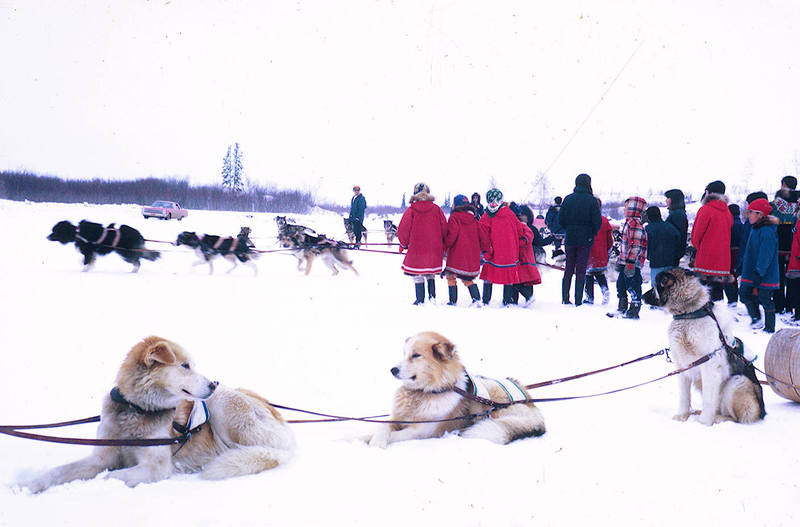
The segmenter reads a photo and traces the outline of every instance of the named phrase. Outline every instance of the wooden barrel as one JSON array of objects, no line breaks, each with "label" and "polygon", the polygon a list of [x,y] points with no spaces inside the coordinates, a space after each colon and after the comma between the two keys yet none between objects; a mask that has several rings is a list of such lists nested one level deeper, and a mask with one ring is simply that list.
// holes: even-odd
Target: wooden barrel
[{"label": "wooden barrel", "polygon": [[800,403],[800,389],[791,386],[800,386],[800,329],[792,329],[786,328],[778,331],[769,339],[765,354],[765,371],[768,375],[767,380],[775,393],[782,397]]}]

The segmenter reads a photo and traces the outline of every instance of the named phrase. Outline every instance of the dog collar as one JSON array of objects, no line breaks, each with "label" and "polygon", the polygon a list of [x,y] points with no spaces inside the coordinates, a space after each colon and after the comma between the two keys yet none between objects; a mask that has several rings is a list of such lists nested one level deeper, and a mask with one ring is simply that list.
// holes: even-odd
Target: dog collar
[{"label": "dog collar", "polygon": [[703,318],[707,316],[710,316],[712,312],[713,304],[710,302],[702,307],[694,311],[686,313],[672,315],[674,320],[681,320],[696,319]]},{"label": "dog collar", "polygon": [[147,410],[125,399],[118,387],[114,387],[110,392],[111,400],[117,403],[128,407],[142,414],[155,414],[167,411],[174,411],[176,408],[168,408],[152,410]]}]

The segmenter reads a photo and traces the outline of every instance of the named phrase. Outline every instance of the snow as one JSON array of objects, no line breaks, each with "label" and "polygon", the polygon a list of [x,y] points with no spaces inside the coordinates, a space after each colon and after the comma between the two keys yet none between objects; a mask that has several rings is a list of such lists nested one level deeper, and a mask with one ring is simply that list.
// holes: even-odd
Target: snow
[{"label": "snow", "polygon": [[[193,211],[181,222],[142,219],[138,206],[42,204],[0,201],[5,246],[0,264],[0,347],[3,351],[1,424],[44,423],[95,415],[125,353],[138,340],[153,333],[178,342],[193,354],[200,372],[227,385],[249,387],[278,404],[350,416],[388,413],[397,382],[388,371],[400,359],[403,339],[421,330],[436,330],[453,340],[470,371],[494,377],[514,376],[527,384],[615,364],[666,347],[667,314],[645,308],[639,321],[608,319],[605,306],[561,306],[559,270],[542,269],[544,283],[536,288],[537,301],[531,309],[467,308],[467,292],[460,288],[460,306],[432,305],[413,307],[413,283],[399,271],[401,256],[363,251],[350,253],[361,276],[346,271],[335,277],[318,261],[308,277],[297,271],[295,259],[279,253],[262,254],[257,278],[244,266],[227,275],[228,262],[218,262],[214,276],[204,267],[191,267],[195,255],[181,247],[149,243],[165,252],[157,263],[145,261],[137,275],[116,255],[101,256],[93,272],[81,273],[80,255],[73,248],[45,240],[53,224],[62,219],[125,223],[138,228],[147,239],[171,241],[183,230],[233,235],[245,224],[251,227],[259,249],[274,248],[275,215]],[[189,474],[132,489],[104,477],[63,485],[34,496],[14,485],[19,479],[86,455],[90,447],[51,444],[1,436],[0,525],[273,525],[550,525],[797,525],[800,488],[797,439],[800,428],[800,406],[764,390],[767,420],[755,425],[682,423],[671,420],[677,404],[676,382],[670,378],[635,390],[591,399],[540,404],[549,431],[543,436],[502,446],[454,436],[395,444],[384,450],[370,448],[359,440],[376,426],[358,422],[291,425],[299,441],[296,455],[288,465],[254,476],[209,483]],[[665,375],[673,366],[658,358],[607,373],[535,391],[538,397],[594,393]],[[341,239],[344,235],[340,216],[321,213],[291,216],[298,222]],[[756,364],[761,368],[768,335],[751,333],[744,317],[738,323],[740,338],[760,356]],[[95,424],[52,431],[59,435],[93,437]],[[371,242],[384,242],[381,219],[367,218]],[[438,280],[439,303],[445,304],[446,284]],[[288,419],[306,417],[283,411]]]}]

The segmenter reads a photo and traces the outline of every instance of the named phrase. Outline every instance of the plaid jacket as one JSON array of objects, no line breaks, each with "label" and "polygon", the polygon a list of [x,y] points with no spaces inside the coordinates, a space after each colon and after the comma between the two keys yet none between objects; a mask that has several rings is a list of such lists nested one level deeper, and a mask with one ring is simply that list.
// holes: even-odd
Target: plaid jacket
[{"label": "plaid jacket", "polygon": [[647,249],[647,233],[641,220],[641,216],[647,205],[646,201],[640,197],[630,197],[625,202],[624,208],[625,222],[622,229],[622,239],[620,245],[620,254],[618,258],[618,264],[624,265],[631,263],[640,268],[644,265],[646,259]]}]

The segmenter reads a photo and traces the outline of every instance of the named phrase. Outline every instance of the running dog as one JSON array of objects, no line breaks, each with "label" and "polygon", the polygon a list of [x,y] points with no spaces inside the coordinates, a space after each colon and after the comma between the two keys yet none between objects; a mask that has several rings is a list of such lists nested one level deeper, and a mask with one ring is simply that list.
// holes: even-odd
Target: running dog
[{"label": "running dog", "polygon": [[174,472],[200,472],[200,476],[207,479],[218,479],[261,472],[288,460],[294,448],[294,437],[279,413],[265,400],[252,392],[227,388],[209,380],[195,371],[193,362],[180,346],[163,338],[151,336],[138,343],[129,351],[117,375],[116,386],[104,399],[97,434],[98,439],[139,439],[176,437],[175,427],[194,426],[188,419],[191,407],[196,404],[206,409],[207,422],[181,446],[99,446],[86,458],[54,469],[21,485],[36,493],[70,481],[90,479],[107,470],[107,477],[121,480],[131,487],[168,478]]},{"label": "running dog", "polygon": [[501,444],[528,437],[538,437],[546,432],[542,414],[533,403],[520,403],[497,409],[488,414],[491,407],[481,402],[490,400],[499,403],[530,399],[527,391],[512,379],[501,381],[469,375],[459,359],[454,343],[436,332],[422,332],[405,340],[404,359],[390,371],[403,384],[396,392],[390,421],[441,421],[437,422],[413,424],[386,423],[367,440],[370,446],[385,448],[389,444],[406,440],[440,437],[449,432],[457,432],[463,437],[484,439]]},{"label": "running dog", "polygon": [[390,245],[397,236],[397,226],[393,224],[392,220],[384,220],[384,229],[387,241]]},{"label": "running dog", "polygon": [[[354,224],[354,220],[347,218],[343,218],[344,225],[347,237],[350,243],[354,244],[356,240]],[[361,233],[363,241],[362,243],[367,244],[367,233],[362,224],[362,229]]]},{"label": "running dog", "polygon": [[343,269],[351,269],[357,276],[358,273],[344,251],[342,244],[323,235],[311,235],[303,233],[297,233],[293,235],[282,235],[279,239],[282,247],[291,249],[290,253],[298,259],[298,271],[302,269],[305,262],[305,275],[309,275],[313,261],[317,256],[321,257],[334,276],[339,273],[337,266]]},{"label": "running dog", "polygon": [[213,274],[213,260],[220,256],[233,264],[227,273],[232,272],[237,266],[239,262],[250,267],[257,277],[258,269],[253,260],[258,257],[258,253],[253,250],[253,246],[248,237],[249,232],[241,231],[237,238],[229,237],[224,238],[216,235],[205,234],[199,238],[195,232],[184,231],[178,235],[175,245],[186,245],[195,250],[199,259],[193,266],[208,264],[209,268],[209,274]]},{"label": "running dog", "polygon": [[160,252],[145,249],[144,240],[139,231],[127,225],[121,225],[118,229],[113,222],[108,227],[104,227],[100,224],[83,220],[76,226],[66,220],[59,222],[53,226],[51,234],[46,238],[51,241],[56,241],[62,244],[74,243],[77,249],[84,257],[84,272],[91,270],[96,260],[96,256],[116,252],[124,260],[134,266],[132,272],[138,272],[141,258],[151,261],[157,260],[160,256]]},{"label": "running dog", "polygon": [[[679,375],[679,407],[674,419],[685,422],[690,415],[699,413],[691,410],[691,388],[693,384],[702,393],[702,410],[699,414],[699,421],[708,426],[728,419],[740,423],[752,423],[763,419],[766,415],[761,387],[755,375],[751,357],[745,357],[746,351],[733,334],[733,322],[726,309],[710,303],[709,292],[692,273],[681,268],[675,268],[658,273],[656,280],[658,298],[657,302],[674,316],[667,331],[673,361],[678,368],[683,368],[706,355],[713,354],[709,360]],[[730,349],[723,345],[723,337]]]}]

